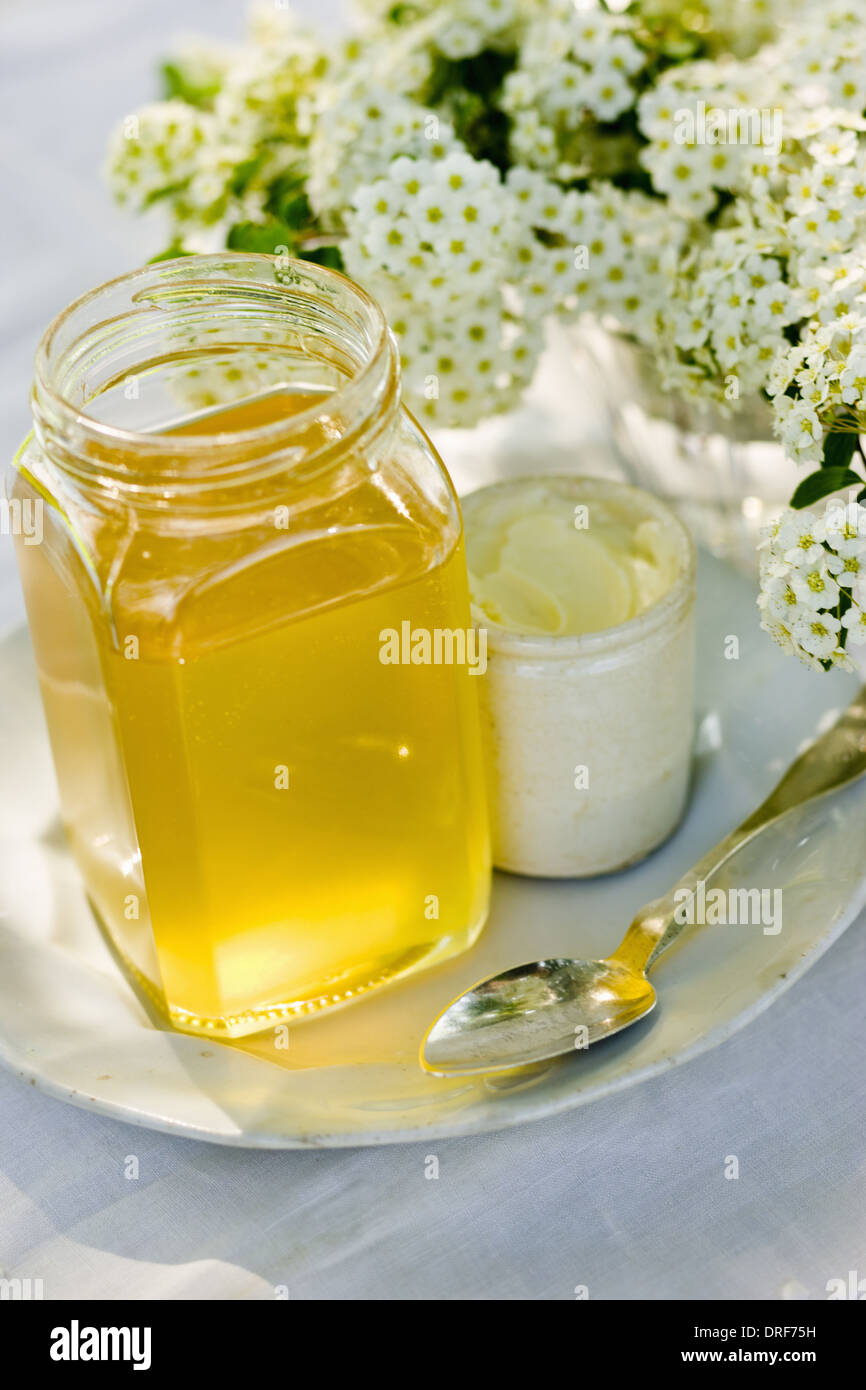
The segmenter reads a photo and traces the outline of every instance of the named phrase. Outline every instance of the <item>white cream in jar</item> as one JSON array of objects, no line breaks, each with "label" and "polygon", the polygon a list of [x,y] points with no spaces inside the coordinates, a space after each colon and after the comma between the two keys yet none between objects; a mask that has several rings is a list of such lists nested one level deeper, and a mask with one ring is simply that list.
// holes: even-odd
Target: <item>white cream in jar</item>
[{"label": "white cream in jar", "polygon": [[463,502],[474,621],[487,632],[487,669],[482,683],[495,862],[502,869],[543,876],[585,876],[614,870],[640,859],[669,835],[682,814],[688,790],[693,725],[695,555],[688,532],[667,506],[643,491],[600,479],[555,476],[503,482],[471,494]]}]

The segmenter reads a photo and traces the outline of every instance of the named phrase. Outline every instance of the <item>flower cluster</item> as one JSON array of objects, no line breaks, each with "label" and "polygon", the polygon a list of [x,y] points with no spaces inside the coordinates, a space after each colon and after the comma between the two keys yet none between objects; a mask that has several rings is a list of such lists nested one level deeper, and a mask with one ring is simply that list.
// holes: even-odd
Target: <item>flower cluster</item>
[{"label": "flower cluster", "polygon": [[281,250],[343,266],[379,297],[400,337],[409,402],[432,423],[466,424],[514,404],[536,364],[547,315],[602,314],[652,354],[666,388],[734,410],[762,403],[789,455],[825,468],[826,492],[855,481],[849,465],[866,412],[866,0],[830,0],[819,9],[803,0],[637,0],[616,11],[594,0],[361,0],[361,28],[348,38],[325,44],[273,4],[254,9],[249,40],[236,49],[196,46],[165,67],[167,99],[126,118],[111,145],[108,172],[117,198],[139,211],[156,204],[170,213],[173,252],[214,248]]},{"label": "flower cluster", "polygon": [[717,210],[721,194],[740,196],[749,192],[757,178],[766,177],[775,158],[783,124],[776,78],[762,65],[757,63],[706,60],[669,69],[638,101],[638,127],[648,142],[638,158],[649,174],[654,188],[680,216],[702,219]]},{"label": "flower cluster", "polygon": [[794,653],[811,668],[852,667],[846,648],[866,644],[866,506],[831,501],[821,518],[809,511],[789,511],[764,532],[761,549],[761,590],[758,601],[762,614],[762,625],[787,652]]},{"label": "flower cluster", "polygon": [[[508,282],[514,278],[525,240],[514,189],[502,183],[495,167],[456,149],[439,159],[401,156],[390,164],[384,177],[358,187],[347,218],[346,267],[354,277],[369,287],[386,309],[400,344],[404,380],[419,412],[427,418],[472,423],[481,411],[500,409],[506,396],[516,400],[532,376],[541,340],[526,328],[534,324],[506,302]],[[524,264],[526,294],[536,288],[549,299],[557,271],[540,256],[538,265]],[[566,274],[573,263],[566,255]]]},{"label": "flower cluster", "polygon": [[107,170],[117,202],[142,211],[171,188],[188,187],[200,174],[204,149],[208,136],[207,120],[200,111],[179,99],[149,104],[127,118],[114,134],[108,152]]},{"label": "flower cluster", "polygon": [[[702,35],[708,54],[715,57],[733,54],[737,57],[749,56],[776,38],[781,24],[800,21],[802,15],[809,12],[813,0],[688,0],[688,19],[693,29]],[[686,7],[681,0],[656,0],[646,8],[655,28],[666,20],[681,22]]]},{"label": "flower cluster", "polygon": [[783,218],[777,235],[785,238],[789,281],[796,285],[802,300],[802,316],[794,343],[780,343],[766,387],[774,403],[777,431],[789,454],[820,464],[826,448],[825,434],[828,429],[848,428],[853,449],[857,431],[866,423],[866,268],[863,255],[866,229],[866,125],[859,116],[822,108],[802,122],[802,131],[790,145],[779,202]]},{"label": "flower cluster", "polygon": [[600,9],[580,10],[566,1],[540,6],[524,34],[516,66],[505,78],[501,104],[511,121],[510,147],[514,161],[532,168],[546,170],[563,179],[578,176],[587,165],[588,148],[594,136],[598,139],[600,126],[610,125],[635,105],[637,91],[634,80],[647,64],[647,54],[634,39],[629,21]]},{"label": "flower cluster", "polygon": [[776,64],[779,68],[787,91],[800,107],[829,107],[861,112],[866,108],[866,72],[862,66],[864,10],[857,0],[826,0],[819,8],[811,5],[797,8],[796,23],[788,25],[783,39],[776,47],[768,49],[764,56],[768,65]]},{"label": "flower cluster", "polygon": [[389,53],[395,48],[393,35],[401,31],[408,36],[408,44],[397,46],[404,58],[410,49],[417,53],[426,52],[429,58],[433,48],[454,62],[473,57],[490,47],[506,48],[512,45],[524,19],[531,13],[535,0],[461,0],[443,5],[442,0],[414,0],[405,7],[395,6],[392,0],[359,0],[357,6],[366,20],[365,33],[381,38],[389,34],[390,42],[382,47]]},{"label": "flower cluster", "polygon": [[775,242],[753,227],[719,228],[696,241],[682,260],[658,319],[667,350],[661,357],[662,376],[670,389],[716,399],[718,404],[735,406],[742,398],[753,399],[765,386],[784,339],[784,330],[802,318],[805,294],[785,278],[785,263]]},{"label": "flower cluster", "polygon": [[391,163],[397,159],[440,160],[450,151],[463,149],[450,123],[406,96],[370,82],[369,78],[349,77],[320,101],[310,149],[307,188],[312,203],[320,216],[337,220],[376,184],[389,176]]},{"label": "flower cluster", "polygon": [[117,200],[141,213],[156,204],[169,211],[174,246],[187,250],[213,249],[212,230],[268,216],[275,186],[306,161],[313,104],[328,64],[323,45],[286,11],[259,4],[251,12],[249,41],[236,49],[195,43],[162,69],[169,100],[148,105],[123,120],[111,138],[107,161],[107,177]]}]

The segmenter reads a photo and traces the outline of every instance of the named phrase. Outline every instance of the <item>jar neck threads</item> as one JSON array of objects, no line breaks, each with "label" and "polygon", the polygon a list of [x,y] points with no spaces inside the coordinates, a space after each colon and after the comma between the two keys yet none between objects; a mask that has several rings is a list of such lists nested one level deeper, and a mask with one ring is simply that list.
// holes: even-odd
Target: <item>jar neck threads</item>
[{"label": "jar neck threads", "polygon": [[[279,257],[224,253],[162,262],[110,282],[73,303],[48,328],[38,348],[32,399],[36,436],[47,458],[82,489],[139,505],[197,509],[239,489],[286,488],[287,472],[305,479],[372,449],[396,418],[400,404],[399,356],[380,309],[358,286],[324,267]],[[297,390],[314,403],[253,428],[195,433],[189,424],[249,399],[252,394],[280,389]],[[172,432],[179,421],[185,433]]]}]

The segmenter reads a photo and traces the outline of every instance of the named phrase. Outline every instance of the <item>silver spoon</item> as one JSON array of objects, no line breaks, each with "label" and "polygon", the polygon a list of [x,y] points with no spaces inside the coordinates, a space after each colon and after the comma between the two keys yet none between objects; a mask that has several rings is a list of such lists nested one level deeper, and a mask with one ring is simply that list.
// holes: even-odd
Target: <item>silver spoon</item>
[{"label": "silver spoon", "polygon": [[443,1076],[498,1072],[531,1065],[588,1045],[630,1026],[654,1007],[657,994],[645,974],[683,931],[685,912],[674,916],[686,893],[694,893],[741,848],[792,809],[858,779],[866,770],[866,685],[838,721],[793,763],[770,796],[748,819],[698,862],[665,896],[648,904],[636,916],[617,950],[605,960],[550,959],[529,963],[483,980],[458,997],[435,1020],[422,1044],[420,1062],[427,1071]]}]

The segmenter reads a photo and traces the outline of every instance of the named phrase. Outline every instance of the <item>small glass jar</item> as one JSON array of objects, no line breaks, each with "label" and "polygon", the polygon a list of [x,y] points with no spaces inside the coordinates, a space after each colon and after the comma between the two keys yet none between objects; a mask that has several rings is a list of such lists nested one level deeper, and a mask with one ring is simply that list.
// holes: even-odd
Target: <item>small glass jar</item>
[{"label": "small glass jar", "polygon": [[491,508],[526,506],[527,495],[542,488],[574,511],[611,506],[629,527],[651,520],[662,528],[673,562],[668,589],[637,616],[603,629],[574,635],[525,634],[494,623],[483,609],[473,605],[473,620],[486,634],[486,670],[481,689],[494,863],[500,869],[533,876],[584,877],[616,871],[640,860],[669,836],[682,816],[689,788],[693,743],[696,561],[694,545],[686,528],[668,506],[642,490],[599,478],[557,475],[511,480],[486,487],[462,499],[470,551]]},{"label": "small glass jar", "polygon": [[43,509],[43,543],[18,545],[18,558],[68,836],[97,915],[125,967],[178,1028],[231,1038],[337,1006],[472,945],[487,914],[490,866],[475,682],[467,665],[395,660],[384,653],[393,631],[469,628],[470,616],[459,507],[441,461],[401,403],[397,350],[378,307],[347,279],[312,264],[223,253],[163,262],[105,285],[71,305],[49,328],[38,350],[33,398],[35,430],[14,460],[8,495]]}]

